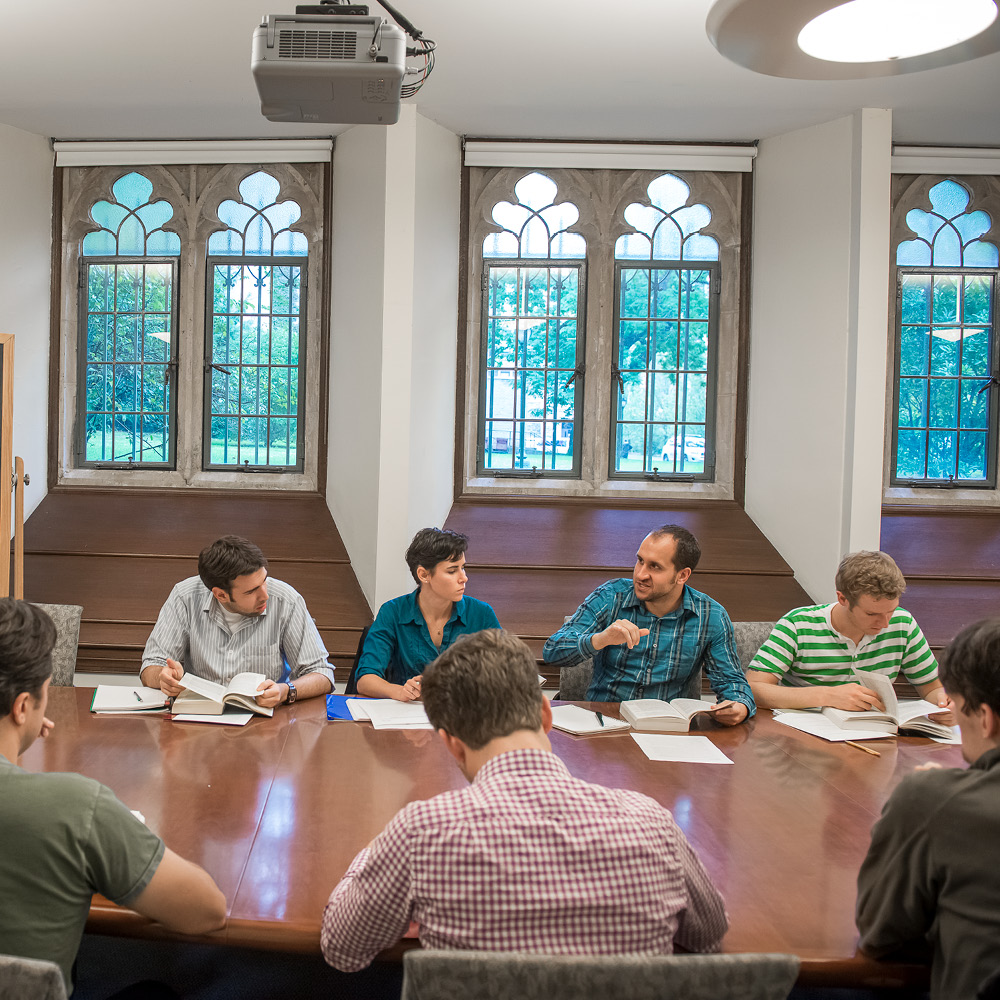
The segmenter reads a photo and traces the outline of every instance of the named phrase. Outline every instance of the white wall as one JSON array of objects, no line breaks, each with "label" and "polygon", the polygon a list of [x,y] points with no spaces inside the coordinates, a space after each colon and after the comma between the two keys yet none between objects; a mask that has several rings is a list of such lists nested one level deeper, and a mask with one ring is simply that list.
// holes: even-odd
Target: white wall
[{"label": "white wall", "polygon": [[413,350],[411,374],[411,455],[409,521],[409,536],[424,526],[442,526],[452,506],[454,481],[454,449],[456,429],[455,394],[457,359],[458,290],[460,219],[461,149],[459,137],[428,119],[417,116],[414,295],[413,300]]},{"label": "white wall", "polygon": [[756,161],[746,496],[746,510],[794,570],[798,580],[816,601],[832,599],[834,570],[843,554],[858,548],[878,548],[882,489],[881,482],[885,387],[891,117],[888,111],[865,110],[846,118],[761,141]]},{"label": "white wall", "polygon": [[388,129],[363,125],[338,137],[334,154],[333,287],[331,365],[330,444],[327,499],[360,584],[372,608],[413,587],[403,556],[415,528],[444,521],[451,504],[457,316],[460,144],[456,136],[417,115],[414,107],[403,107],[399,123]]},{"label": "white wall", "polygon": [[50,273],[53,154],[46,138],[0,124],[0,332],[15,335],[13,453],[22,457],[31,483],[25,490],[25,518],[30,514],[47,493],[47,435]]}]

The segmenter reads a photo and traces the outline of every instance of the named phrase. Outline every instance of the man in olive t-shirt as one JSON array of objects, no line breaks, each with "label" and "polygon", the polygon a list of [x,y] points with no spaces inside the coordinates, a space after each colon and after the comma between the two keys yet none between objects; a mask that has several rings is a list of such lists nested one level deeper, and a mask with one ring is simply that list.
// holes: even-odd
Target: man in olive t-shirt
[{"label": "man in olive t-shirt", "polygon": [[222,927],[225,918],[226,900],[207,872],[174,854],[102,784],[77,774],[29,773],[15,763],[38,736],[49,736],[54,724],[45,717],[56,629],[44,611],[26,602],[0,598],[0,880],[0,950],[7,954],[52,961],[60,966],[68,992],[72,992],[72,968],[94,892],[98,892],[180,933],[200,934]]}]

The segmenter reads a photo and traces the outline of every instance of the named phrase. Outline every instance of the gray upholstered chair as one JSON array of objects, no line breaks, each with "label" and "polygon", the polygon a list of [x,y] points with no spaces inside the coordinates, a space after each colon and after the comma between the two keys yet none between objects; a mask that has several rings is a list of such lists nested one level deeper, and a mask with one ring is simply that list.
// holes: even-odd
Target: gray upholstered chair
[{"label": "gray upholstered chair", "polygon": [[53,671],[51,684],[55,686],[72,686],[76,666],[82,610],[82,606],[70,605],[36,603],[36,606],[47,612],[56,626],[57,638],[52,657]]},{"label": "gray upholstered chair", "polygon": [[66,1000],[65,986],[60,968],[54,962],[6,955],[0,955],[0,996],[7,1000]]},{"label": "gray upholstered chair", "polygon": [[775,624],[774,622],[734,622],[733,624],[738,655],[742,667],[745,672],[753,657],[763,643],[769,636]]},{"label": "gray upholstered chair", "polygon": [[798,974],[799,958],[792,955],[694,955],[641,957],[544,955],[496,952],[413,950],[404,954],[404,978],[401,1000],[510,1000],[591,1000],[602,995],[620,1000],[719,1000],[785,1000]]}]

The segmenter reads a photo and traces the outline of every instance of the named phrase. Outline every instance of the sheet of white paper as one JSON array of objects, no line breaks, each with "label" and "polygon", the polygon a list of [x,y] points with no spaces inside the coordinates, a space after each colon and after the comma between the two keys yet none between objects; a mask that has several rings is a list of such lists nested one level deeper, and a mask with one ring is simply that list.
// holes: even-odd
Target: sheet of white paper
[{"label": "sheet of white paper", "polygon": [[225,712],[220,715],[188,714],[176,714],[171,717],[174,722],[194,722],[236,726],[244,726],[252,719],[253,713]]},{"label": "sheet of white paper", "polygon": [[424,706],[418,702],[399,702],[392,699],[371,699],[364,701],[349,699],[348,704],[354,718],[362,718],[355,715],[355,706],[360,703],[375,729],[433,729],[427,718]]},{"label": "sheet of white paper", "polygon": [[808,712],[786,711],[774,714],[775,720],[782,724],[831,742],[856,741],[886,738],[895,734],[875,732],[862,729],[844,729],[822,714]]},{"label": "sheet of white paper", "polygon": [[724,764],[734,763],[705,736],[680,735],[668,735],[641,733],[632,733],[632,737],[650,760],[674,762]]},{"label": "sheet of white paper", "polygon": [[347,706],[354,721],[370,721],[370,716],[368,713],[367,706],[371,700],[355,699],[352,698],[347,700]]}]

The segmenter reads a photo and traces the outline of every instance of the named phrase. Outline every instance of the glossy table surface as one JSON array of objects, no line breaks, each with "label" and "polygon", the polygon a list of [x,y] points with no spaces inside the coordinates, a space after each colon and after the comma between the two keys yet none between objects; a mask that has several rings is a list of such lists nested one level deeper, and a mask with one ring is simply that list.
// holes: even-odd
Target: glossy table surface
[{"label": "glossy table surface", "polygon": [[[285,951],[317,952],[322,905],[352,859],[404,803],[464,785],[465,781],[433,732],[422,730],[375,732],[368,723],[326,722],[322,697],[276,710],[273,719],[254,718],[245,728],[175,722],[161,716],[96,716],[89,712],[91,689],[52,688],[48,713],[57,727],[47,739],[37,741],[19,761],[27,770],[73,770],[104,782],[177,852],[210,871],[229,901],[227,928],[207,937],[218,942]],[[725,730],[707,722],[703,731],[734,763],[729,765],[659,763],[647,760],[627,732],[585,738],[552,731],[553,749],[576,777],[644,792],[668,807],[698,852],[726,900],[731,926],[723,945],[725,951],[791,952],[803,958],[801,984],[887,985],[927,981],[921,968],[877,963],[856,957],[855,896],[857,870],[868,848],[870,828],[897,782],[923,762],[961,766],[960,748],[911,737],[870,741],[880,757],[781,727],[766,710],[748,724]],[[148,938],[170,936],[139,916],[95,896],[88,930]]]}]

